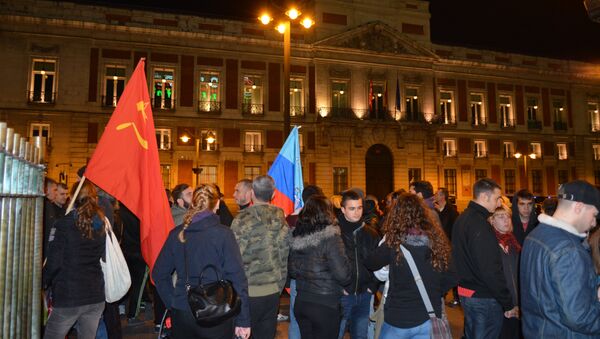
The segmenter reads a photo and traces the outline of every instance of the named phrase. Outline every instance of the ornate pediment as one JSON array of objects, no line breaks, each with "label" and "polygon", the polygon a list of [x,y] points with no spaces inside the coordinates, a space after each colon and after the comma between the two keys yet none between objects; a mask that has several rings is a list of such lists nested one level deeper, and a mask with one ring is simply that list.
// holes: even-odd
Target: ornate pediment
[{"label": "ornate pediment", "polygon": [[337,47],[367,51],[379,53],[396,54],[423,55],[432,56],[431,52],[420,46],[414,41],[383,22],[372,22],[322,40],[316,43],[316,45]]}]

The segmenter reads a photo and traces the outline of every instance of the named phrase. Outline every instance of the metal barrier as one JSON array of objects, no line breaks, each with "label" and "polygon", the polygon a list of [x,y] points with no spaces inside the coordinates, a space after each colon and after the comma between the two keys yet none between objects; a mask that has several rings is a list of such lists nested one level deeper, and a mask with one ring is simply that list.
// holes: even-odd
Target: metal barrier
[{"label": "metal barrier", "polygon": [[0,338],[41,338],[41,284],[42,232],[44,196],[43,183],[44,178],[43,153],[45,138],[37,137],[31,142],[18,134],[4,122],[0,122]]}]

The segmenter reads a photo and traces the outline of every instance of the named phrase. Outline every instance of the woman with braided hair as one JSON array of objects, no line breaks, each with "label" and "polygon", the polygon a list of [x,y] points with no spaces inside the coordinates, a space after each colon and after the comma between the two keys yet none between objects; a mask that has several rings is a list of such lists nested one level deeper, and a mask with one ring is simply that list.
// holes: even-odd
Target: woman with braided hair
[{"label": "woman with braided hair", "polygon": [[[171,231],[156,261],[152,275],[158,291],[166,307],[171,310],[172,338],[190,338],[231,339],[235,335],[244,339],[248,339],[250,335],[250,324],[247,281],[244,271],[239,247],[230,228],[220,224],[219,217],[215,213],[219,207],[219,195],[214,185],[201,185],[194,190],[190,209],[184,217],[184,222]],[[197,324],[187,301],[186,284],[186,275],[191,286],[199,285],[201,273],[204,273],[202,285],[218,280],[216,274],[212,269],[203,270],[209,265],[213,265],[220,273],[220,278],[231,281],[241,300],[241,314],[213,326],[201,326]],[[174,285],[172,279],[173,272],[177,272],[177,278]],[[186,273],[186,260],[189,271]]]}]

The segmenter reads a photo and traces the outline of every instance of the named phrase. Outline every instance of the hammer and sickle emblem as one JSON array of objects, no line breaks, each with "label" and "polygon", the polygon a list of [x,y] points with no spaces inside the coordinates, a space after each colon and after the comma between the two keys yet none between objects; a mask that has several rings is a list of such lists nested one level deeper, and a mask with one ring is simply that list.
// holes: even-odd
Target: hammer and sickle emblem
[{"label": "hammer and sickle emblem", "polygon": [[[123,123],[118,125],[116,128],[118,130],[123,130],[127,128],[132,127],[139,143],[143,148],[147,150],[148,148],[148,141],[143,138],[139,132],[139,131],[135,123],[136,122],[126,122],[128,123]],[[136,105],[137,111],[141,113],[145,123],[147,119],[147,114],[145,113],[145,109],[149,103],[144,103],[143,101],[139,101]]]}]

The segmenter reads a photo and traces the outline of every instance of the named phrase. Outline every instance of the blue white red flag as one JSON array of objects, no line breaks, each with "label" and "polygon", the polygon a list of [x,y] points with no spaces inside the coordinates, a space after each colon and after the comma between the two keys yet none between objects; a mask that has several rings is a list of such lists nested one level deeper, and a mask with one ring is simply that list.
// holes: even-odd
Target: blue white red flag
[{"label": "blue white red flag", "polygon": [[286,216],[303,206],[302,196],[303,186],[303,179],[300,154],[299,136],[298,131],[299,127],[294,127],[283,146],[274,162],[268,172],[268,175],[274,179],[276,189],[274,198],[272,204],[283,209]]}]

